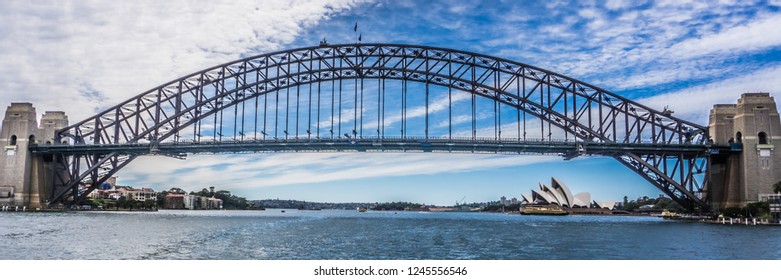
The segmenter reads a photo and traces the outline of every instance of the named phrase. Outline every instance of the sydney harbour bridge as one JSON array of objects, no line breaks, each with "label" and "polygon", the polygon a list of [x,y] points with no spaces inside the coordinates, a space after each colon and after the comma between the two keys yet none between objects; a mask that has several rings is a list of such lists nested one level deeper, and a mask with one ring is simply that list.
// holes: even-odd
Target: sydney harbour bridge
[{"label": "sydney harbour bridge", "polygon": [[202,70],[155,87],[86,119],[56,129],[51,139],[32,141],[28,148],[32,157],[42,158],[46,169],[41,198],[49,203],[79,204],[94,189],[139,156],[162,155],[183,158],[188,154],[209,153],[318,152],[423,152],[529,154],[556,154],[568,159],[580,156],[612,157],[688,209],[708,210],[709,167],[713,155],[734,152],[735,146],[712,144],[707,127],[674,117],[670,111],[658,111],[593,85],[537,67],[492,56],[444,48],[393,44],[330,44],[322,43],[318,46],[280,51],[249,57]]}]

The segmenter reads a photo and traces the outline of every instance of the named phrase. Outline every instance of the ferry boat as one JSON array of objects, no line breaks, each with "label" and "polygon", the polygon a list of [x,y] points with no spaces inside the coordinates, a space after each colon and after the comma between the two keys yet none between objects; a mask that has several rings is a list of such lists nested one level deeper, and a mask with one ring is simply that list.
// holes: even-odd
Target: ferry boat
[{"label": "ferry boat", "polygon": [[666,219],[669,218],[675,218],[680,217],[680,214],[679,214],[672,212],[667,211],[669,210],[664,210],[659,216]]},{"label": "ferry boat", "polygon": [[561,208],[557,206],[553,205],[525,205],[521,206],[519,210],[521,215],[568,215],[569,213]]}]

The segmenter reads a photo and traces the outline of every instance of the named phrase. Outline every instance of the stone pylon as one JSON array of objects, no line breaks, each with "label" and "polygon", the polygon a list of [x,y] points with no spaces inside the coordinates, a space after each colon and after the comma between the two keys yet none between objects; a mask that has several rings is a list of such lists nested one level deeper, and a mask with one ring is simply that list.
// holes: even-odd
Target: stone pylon
[{"label": "stone pylon", "polygon": [[727,155],[712,157],[710,168],[710,183],[708,191],[708,197],[712,205],[717,209],[736,206],[741,207],[749,203],[761,201],[768,195],[773,193],[772,185],[781,180],[781,154],[773,148],[775,144],[781,144],[781,122],[775,101],[769,93],[744,93],[736,104],[716,104],[710,112],[710,135],[714,143],[720,145],[731,145],[735,151]]},{"label": "stone pylon", "polygon": [[37,208],[51,196],[52,177],[51,172],[51,158],[32,155],[29,150],[30,145],[43,144],[52,144],[55,140],[55,131],[68,125],[67,116],[62,112],[46,112],[41,119],[40,127],[37,121],[37,112],[31,103],[13,103],[7,108],[0,132],[0,147],[4,147],[0,157],[0,205],[17,206],[26,206],[32,208]]}]

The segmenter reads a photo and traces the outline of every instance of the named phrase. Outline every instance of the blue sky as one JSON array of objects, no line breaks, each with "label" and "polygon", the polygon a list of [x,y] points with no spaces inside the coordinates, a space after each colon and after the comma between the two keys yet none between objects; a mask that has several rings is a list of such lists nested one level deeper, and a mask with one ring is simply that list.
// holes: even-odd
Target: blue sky
[{"label": "blue sky", "polygon": [[[357,20],[364,42],[406,43],[451,48],[497,56],[547,69],[590,83],[658,109],[668,106],[680,117],[706,126],[708,109],[715,103],[734,103],[742,92],[777,92],[781,87],[781,1],[349,1],[220,1],[198,2],[176,1],[135,1],[128,3],[113,1],[1,1],[0,10],[0,104],[22,101],[33,102],[39,112],[62,109],[75,122],[157,85],[210,66],[256,54],[317,44],[324,37],[333,44],[354,42],[353,26]],[[267,154],[247,155],[192,156],[185,161],[161,157],[144,157],[119,172],[119,183],[158,189],[177,187],[194,190],[213,185],[250,198],[285,198],[318,201],[379,201],[402,200],[449,205],[465,197],[466,202],[496,200],[501,196],[518,197],[553,176],[563,179],[574,192],[589,191],[596,200],[619,200],[624,196],[656,196],[661,192],[610,158],[581,158],[567,162],[557,157],[530,156],[417,154]]]}]

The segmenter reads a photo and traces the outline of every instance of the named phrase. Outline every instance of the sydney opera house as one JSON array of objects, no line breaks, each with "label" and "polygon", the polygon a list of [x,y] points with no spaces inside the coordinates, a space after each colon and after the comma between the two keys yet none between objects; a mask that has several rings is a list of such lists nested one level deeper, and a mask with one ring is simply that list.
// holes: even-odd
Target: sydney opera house
[{"label": "sydney opera house", "polygon": [[592,205],[596,208],[603,208],[612,209],[616,202],[610,201],[600,202],[594,201],[592,202],[590,193],[586,192],[583,192],[573,195],[570,189],[563,182],[552,176],[550,187],[542,183],[539,184],[539,190],[532,189],[532,194],[522,194],[523,204],[534,205],[555,205],[563,208],[567,208],[571,209],[576,208],[590,208]]}]

